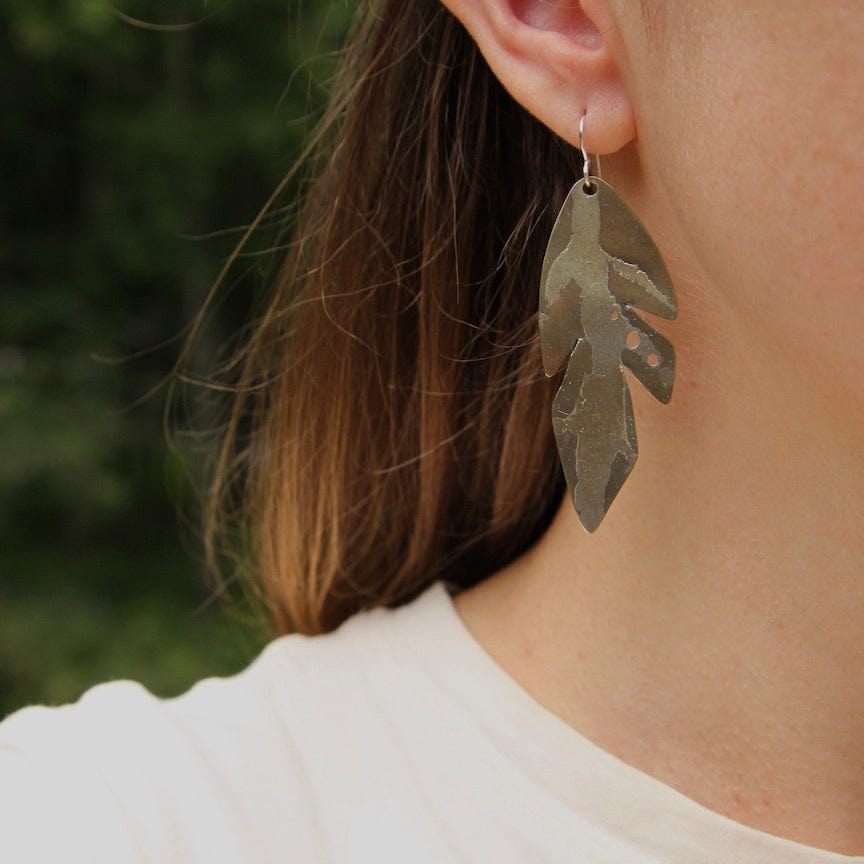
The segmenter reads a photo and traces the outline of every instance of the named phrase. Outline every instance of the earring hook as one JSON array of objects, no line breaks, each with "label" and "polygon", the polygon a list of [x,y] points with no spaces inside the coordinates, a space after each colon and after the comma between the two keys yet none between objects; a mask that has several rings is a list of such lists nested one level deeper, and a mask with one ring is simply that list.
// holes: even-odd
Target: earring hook
[{"label": "earring hook", "polygon": [[[584,131],[587,111],[581,117],[579,123],[579,144],[583,159],[583,176],[585,188],[590,190],[592,186],[590,179],[591,160],[584,143]],[[600,167],[600,158],[597,154],[597,176],[601,178]]]}]

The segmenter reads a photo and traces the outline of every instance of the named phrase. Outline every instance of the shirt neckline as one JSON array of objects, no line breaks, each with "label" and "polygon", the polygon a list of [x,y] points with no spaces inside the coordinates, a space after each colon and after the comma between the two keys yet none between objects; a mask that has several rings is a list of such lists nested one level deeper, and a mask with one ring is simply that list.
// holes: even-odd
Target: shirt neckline
[{"label": "shirt neckline", "polygon": [[402,650],[411,651],[432,678],[463,704],[470,717],[518,763],[519,767],[576,813],[622,841],[651,856],[677,864],[727,864],[731,861],[757,861],[761,864],[864,864],[864,856],[850,856],[806,845],[744,825],[704,806],[663,782],[629,764],[589,740],[539,703],[488,654],[464,623],[444,582],[435,582],[407,606],[387,616]]}]

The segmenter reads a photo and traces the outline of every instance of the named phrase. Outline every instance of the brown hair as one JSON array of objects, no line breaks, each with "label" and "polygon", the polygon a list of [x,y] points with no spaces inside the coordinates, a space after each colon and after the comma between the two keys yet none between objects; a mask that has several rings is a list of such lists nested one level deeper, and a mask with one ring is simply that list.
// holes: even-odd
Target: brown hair
[{"label": "brown hair", "polygon": [[551,431],[551,401],[556,383],[542,374],[535,331],[540,265],[554,216],[580,169],[578,154],[514,102],[493,76],[469,35],[438,0],[364,0],[359,9],[328,110],[315,137],[312,174],[287,255],[278,272],[269,306],[257,322],[242,357],[242,372],[210,498],[207,536],[212,556],[216,537],[234,536],[252,562],[279,630],[329,631],[361,607],[403,603],[440,578],[467,588],[512,560],[546,529],[564,489]]}]

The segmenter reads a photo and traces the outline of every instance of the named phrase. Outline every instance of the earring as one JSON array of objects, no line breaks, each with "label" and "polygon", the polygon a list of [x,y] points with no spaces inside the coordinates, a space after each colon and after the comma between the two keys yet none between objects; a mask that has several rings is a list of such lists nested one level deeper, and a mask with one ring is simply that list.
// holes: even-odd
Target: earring
[{"label": "earring", "polygon": [[566,371],[553,403],[553,429],[568,488],[578,516],[587,531],[595,531],[636,462],[638,449],[630,392],[621,367],[626,366],[654,397],[665,404],[670,400],[674,376],[675,356],[672,344],[633,312],[634,307],[670,320],[678,314],[675,293],[662,257],[644,226],[610,186],[590,172],[590,160],[584,145],[585,114],[578,124],[584,176],[570,190],[553,227],[542,266],[538,320],[544,373],[550,378],[567,362]]}]

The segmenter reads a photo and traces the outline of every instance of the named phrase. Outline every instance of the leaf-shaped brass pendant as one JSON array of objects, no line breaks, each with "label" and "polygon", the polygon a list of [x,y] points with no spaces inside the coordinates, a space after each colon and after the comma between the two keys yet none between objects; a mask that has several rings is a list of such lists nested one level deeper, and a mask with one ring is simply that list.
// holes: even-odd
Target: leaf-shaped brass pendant
[{"label": "leaf-shaped brass pendant", "polygon": [[576,511],[584,527],[591,533],[597,528],[636,461],[638,449],[630,393],[621,367],[625,365],[658,400],[668,403],[672,391],[675,358],[672,344],[633,312],[633,307],[671,320],[677,313],[675,294],[665,264],[644,226],[608,184],[592,175],[590,190],[581,178],[569,192],[552,230],[543,264],[540,289],[539,322],[542,357],[546,376],[553,376],[569,358],[564,378],[553,403],[553,427],[561,461]]}]

